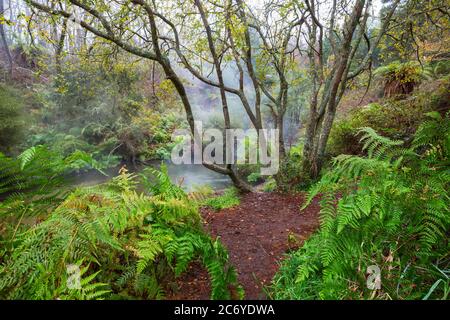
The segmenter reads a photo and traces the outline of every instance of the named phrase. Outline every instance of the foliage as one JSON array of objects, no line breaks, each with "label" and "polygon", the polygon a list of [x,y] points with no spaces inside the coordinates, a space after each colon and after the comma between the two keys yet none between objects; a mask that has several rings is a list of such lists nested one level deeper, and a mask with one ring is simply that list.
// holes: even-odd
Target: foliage
[{"label": "foliage", "polygon": [[13,150],[22,139],[25,125],[25,117],[23,108],[24,106],[24,101],[21,97],[21,93],[18,90],[6,85],[0,85],[0,152],[11,153]]},{"label": "foliage", "polygon": [[206,199],[202,204],[213,209],[217,211],[224,209],[230,208],[240,204],[240,200],[238,196],[237,191],[235,188],[227,188],[221,195],[214,197]]},{"label": "foliage", "polygon": [[[244,163],[236,165],[237,172],[238,172],[240,176],[245,177],[246,177],[247,182],[251,183],[252,184],[257,184],[263,182],[264,182],[265,178],[266,177],[261,175],[261,164],[259,163],[255,164],[247,163]],[[249,139],[246,139],[245,142],[246,146],[245,147],[247,151],[249,149],[248,145]],[[250,162],[249,158],[248,157],[248,153],[246,153],[245,157],[245,162]]]},{"label": "foliage", "polygon": [[443,60],[431,61],[425,66],[425,68],[424,73],[428,79],[437,79],[445,77],[449,75],[450,73],[450,60],[446,59],[441,59]]},{"label": "foliage", "polygon": [[[36,109],[34,122],[27,137],[27,145],[46,144],[56,151],[66,155],[77,149],[93,154],[95,159],[111,166],[117,164],[120,159],[133,162],[156,158],[166,158],[169,153],[171,134],[177,122],[181,122],[179,113],[173,112],[177,104],[171,101],[168,93],[160,92],[163,96],[158,98],[148,92],[148,88],[142,87],[142,83],[148,75],[148,64],[131,61],[126,57],[118,56],[108,65],[83,56],[76,60],[67,59],[60,73],[51,78],[50,84],[35,84],[34,88],[36,99],[39,103]],[[165,90],[154,83],[155,90],[161,91]]]},{"label": "foliage", "polygon": [[276,180],[273,178],[269,178],[265,183],[263,189],[264,192],[272,192],[276,190],[277,186]]},{"label": "foliage", "polygon": [[[305,246],[289,257],[273,281],[274,297],[280,299],[346,299],[364,298],[391,299],[446,298],[449,292],[447,275],[450,267],[448,234],[450,225],[449,192],[450,175],[448,170],[450,149],[450,127],[449,114],[444,118],[436,112],[428,114],[431,119],[423,123],[418,130],[410,148],[405,148],[402,142],[379,136],[373,129],[365,128],[361,130],[364,147],[368,157],[341,155],[335,158],[333,170],[324,175],[320,182],[311,188],[306,206],[317,196],[321,198],[320,231],[306,242]],[[374,264],[381,269],[381,289],[372,291],[366,287],[366,269]]]},{"label": "foliage", "polygon": [[280,164],[279,172],[275,180],[277,181],[269,181],[266,186],[268,190],[272,190],[277,187],[284,191],[296,189],[297,190],[301,190],[306,188],[311,184],[311,180],[308,176],[303,174],[302,158],[303,156],[303,143],[301,142],[296,145],[292,146],[289,150],[289,152]]},{"label": "foliage", "polygon": [[415,83],[419,81],[422,73],[421,67],[419,63],[411,61],[404,63],[399,62],[401,61],[395,61],[391,63],[380,67],[375,70],[374,74],[381,76],[387,81],[391,81],[395,80],[404,83],[408,83],[410,82]]},{"label": "foliage", "polygon": [[450,83],[449,78],[444,78],[430,83],[421,88],[414,93],[410,98],[402,100],[393,100],[389,99],[375,103],[370,104],[362,108],[356,109],[347,114],[345,118],[339,119],[334,125],[331,131],[329,142],[327,148],[328,153],[335,156],[341,154],[362,154],[362,146],[359,142],[356,134],[359,127],[371,127],[384,136],[394,139],[411,140],[413,134],[425,118],[426,113],[432,111],[438,111],[443,114],[450,108],[448,103]]},{"label": "foliage", "polygon": [[[449,39],[450,23],[447,12],[441,8],[446,7],[441,0],[427,0],[425,1],[418,0],[414,1],[404,1],[394,15],[394,20],[400,22],[391,25],[390,29],[383,38],[380,45],[379,57],[385,64],[395,60],[400,60],[404,61],[414,58],[423,62],[433,61],[448,53],[450,45]],[[389,5],[382,9],[382,12],[389,10]]]},{"label": "foliage", "polygon": [[390,64],[386,65],[380,67],[375,70],[374,74],[383,78],[385,82],[384,93],[384,97],[391,97],[397,95],[406,94],[410,94],[413,90],[416,84],[418,84],[422,77],[426,75],[425,71],[418,62],[414,62],[412,61],[404,63],[398,62],[400,61],[395,61]]},{"label": "foliage", "polygon": [[254,183],[260,180],[261,178],[261,174],[258,172],[253,172],[247,176],[247,181],[251,183]]},{"label": "foliage", "polygon": [[193,191],[189,192],[188,196],[190,200],[195,202],[199,205],[200,205],[209,198],[214,197],[215,193],[214,189],[212,187],[207,184],[203,185],[194,185],[193,187]]},{"label": "foliage", "polygon": [[[109,183],[95,187],[77,189],[68,196],[44,221],[17,235],[14,239],[3,241],[7,249],[1,258],[0,275],[0,297],[4,299],[58,299],[139,298],[151,299],[165,297],[163,281],[172,275],[178,276],[185,272],[190,262],[199,259],[208,271],[211,281],[211,299],[228,299],[232,297],[229,288],[234,288],[241,298],[244,292],[237,283],[236,272],[228,261],[228,253],[218,240],[213,240],[203,232],[197,207],[188,201],[186,195],[178,188],[169,184],[170,180],[164,169],[157,176],[151,190],[151,195],[140,194],[135,191],[137,177],[124,170]],[[81,290],[68,286],[69,265],[79,266],[81,270]]]},{"label": "foliage", "polygon": [[4,217],[9,216],[18,218],[30,215],[36,213],[42,213],[50,209],[59,204],[70,190],[67,182],[69,173],[87,168],[93,168],[101,171],[99,164],[89,155],[80,151],[76,151],[66,157],[49,150],[46,146],[39,145],[26,150],[16,158],[10,158],[0,153],[0,197],[3,201],[0,204],[0,217]]}]

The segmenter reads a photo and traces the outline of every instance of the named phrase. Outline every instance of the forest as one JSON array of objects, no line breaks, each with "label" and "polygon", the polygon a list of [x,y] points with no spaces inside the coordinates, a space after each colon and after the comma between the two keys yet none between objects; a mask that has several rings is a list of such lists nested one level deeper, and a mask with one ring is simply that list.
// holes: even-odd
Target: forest
[{"label": "forest", "polygon": [[0,0],[0,300],[450,300],[450,2],[437,0]]}]

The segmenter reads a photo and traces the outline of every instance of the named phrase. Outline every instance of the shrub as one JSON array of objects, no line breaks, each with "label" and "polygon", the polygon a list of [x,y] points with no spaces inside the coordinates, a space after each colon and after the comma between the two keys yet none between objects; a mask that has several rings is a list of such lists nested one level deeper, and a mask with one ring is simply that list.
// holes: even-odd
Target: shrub
[{"label": "shrub", "polygon": [[247,181],[251,183],[255,183],[259,181],[261,179],[261,175],[260,172],[254,172],[250,173],[247,177]]},{"label": "shrub", "polygon": [[269,178],[266,182],[263,187],[263,191],[266,192],[272,192],[276,190],[277,186],[276,180],[273,178]]},{"label": "shrub", "polygon": [[89,155],[80,151],[76,151],[65,157],[57,153],[51,151],[45,146],[36,146],[26,150],[16,158],[7,157],[0,152],[0,201],[0,217],[13,216],[17,218],[38,213],[42,214],[53,208],[61,202],[70,190],[67,181],[67,174],[73,171],[78,171],[87,168],[93,168],[101,171],[99,164]]},{"label": "shrub", "polygon": [[7,153],[12,153],[15,146],[20,143],[24,133],[25,122],[24,109],[24,102],[19,91],[18,90],[5,85],[0,85],[0,152]]},{"label": "shrub", "polygon": [[302,160],[303,152],[303,143],[298,144],[290,148],[289,152],[280,164],[279,173],[275,176],[275,180],[269,181],[266,186],[268,190],[273,190],[274,188],[278,188],[285,191],[294,189],[301,190],[305,188],[310,185],[311,181],[307,176],[303,174]]},{"label": "shrub", "polygon": [[[450,290],[448,276],[450,266],[448,233],[450,225],[449,192],[450,175],[448,169],[448,162],[450,151],[450,127],[449,114],[444,118],[437,113],[430,113],[432,119],[423,123],[418,130],[410,147],[405,148],[402,141],[393,140],[377,135],[372,128],[362,129],[362,141],[368,157],[342,155],[335,158],[333,170],[329,171],[310,191],[306,207],[316,195],[321,195],[320,230],[300,249],[289,257],[273,280],[273,295],[279,299],[358,299],[365,298],[388,299],[419,299],[423,298],[446,299]],[[379,266],[381,273],[381,289],[372,291],[367,288],[366,271],[372,265]]]},{"label": "shrub", "polygon": [[432,111],[438,111],[443,115],[449,108],[450,79],[446,78],[436,82],[429,88],[423,90],[419,90],[412,96],[408,99],[402,100],[387,100],[383,102],[370,104],[362,108],[354,110],[344,118],[339,120],[334,123],[327,146],[327,152],[334,156],[341,154],[362,154],[362,146],[359,142],[357,136],[358,128],[365,127],[371,127],[382,135],[394,139],[399,139],[407,141],[411,140],[414,133],[420,124],[424,121],[426,113]]},{"label": "shrub", "polygon": [[[169,105],[163,104],[170,98],[168,93],[156,100],[148,97],[147,87],[142,87],[142,80],[147,76],[145,63],[129,64],[126,57],[117,57],[117,61],[110,66],[84,60],[66,60],[62,72],[48,84],[36,84],[33,89],[40,104],[35,113],[35,123],[27,136],[27,145],[45,144],[66,155],[76,149],[91,153],[100,161],[109,161],[112,166],[115,162],[110,160],[115,156],[129,162],[143,161],[158,158],[167,158],[170,154],[168,145],[171,141],[171,134],[176,125],[183,124],[183,115],[173,110],[176,103]],[[157,90],[163,90],[156,83]]]},{"label": "shrub", "polygon": [[392,63],[385,66],[380,67],[375,70],[374,74],[383,77],[385,82],[384,91],[384,97],[390,97],[398,95],[406,95],[411,93],[416,85],[424,74],[422,68],[420,64],[416,62],[409,62],[403,63],[396,61]]},{"label": "shrub", "polygon": [[215,193],[214,189],[210,186],[207,184],[203,184],[205,185],[194,185],[193,187],[193,191],[189,192],[188,196],[190,200],[195,202],[199,205],[202,205],[203,202],[210,198],[214,197]]},{"label": "shrub", "polygon": [[240,201],[240,200],[237,194],[237,190],[234,188],[227,188],[223,193],[223,194],[218,196],[207,199],[202,204],[215,210],[218,211],[220,210],[230,208],[239,205]]}]

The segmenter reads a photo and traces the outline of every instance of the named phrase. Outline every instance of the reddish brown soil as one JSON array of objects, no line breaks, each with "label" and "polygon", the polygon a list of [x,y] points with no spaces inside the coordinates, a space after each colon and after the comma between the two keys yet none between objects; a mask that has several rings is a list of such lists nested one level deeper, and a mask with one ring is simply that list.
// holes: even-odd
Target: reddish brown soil
[{"label": "reddish brown soil", "polygon": [[[202,209],[202,213],[205,223],[205,228],[210,231],[213,236],[219,237],[228,250],[231,262],[237,269],[239,280],[245,290],[246,299],[263,299],[267,298],[263,290],[264,286],[269,285],[279,266],[280,262],[288,250],[298,247],[318,226],[318,217],[319,207],[316,200],[305,210],[300,213],[299,207],[304,201],[304,195],[286,195],[275,193],[253,193],[242,196],[240,205],[235,207],[216,212],[209,209]],[[170,299],[209,299],[210,293],[208,274],[199,263],[191,264],[189,271],[183,276],[177,280],[177,290],[167,297]]]}]

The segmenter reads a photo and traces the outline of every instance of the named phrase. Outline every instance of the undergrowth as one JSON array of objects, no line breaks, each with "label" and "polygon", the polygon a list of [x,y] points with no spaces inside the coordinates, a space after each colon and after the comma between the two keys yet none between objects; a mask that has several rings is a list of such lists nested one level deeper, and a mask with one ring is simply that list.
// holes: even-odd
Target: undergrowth
[{"label": "undergrowth", "polygon": [[223,194],[213,197],[208,198],[201,202],[202,205],[209,207],[217,211],[218,211],[236,206],[240,204],[240,200],[236,189],[234,188],[227,188],[223,193]]},{"label": "undergrowth", "polygon": [[370,127],[377,131],[380,135],[396,140],[411,141],[416,130],[425,119],[425,114],[434,111],[438,111],[443,115],[449,110],[450,88],[450,78],[446,77],[424,85],[424,87],[404,99],[398,100],[388,99],[382,100],[378,103],[373,103],[361,108],[353,110],[343,118],[337,120],[333,126],[330,135],[330,139],[327,146],[327,152],[334,156],[341,154],[362,154],[362,144],[359,143],[357,133],[359,128],[364,127]]},{"label": "undergrowth", "polygon": [[[361,129],[362,141],[367,157],[341,155],[335,158],[333,169],[326,173],[320,181],[310,189],[306,208],[317,195],[321,198],[320,230],[285,261],[273,281],[272,297],[281,299],[449,299],[450,249],[448,238],[450,222],[449,201],[450,174],[449,167],[450,139],[450,127],[449,114],[444,117],[435,112],[428,114],[428,120],[421,125],[415,135],[410,147],[404,147],[404,142],[380,136],[371,128]],[[367,276],[370,270],[379,267],[381,286],[376,290],[369,289]]]},{"label": "undergrowth", "polygon": [[[161,299],[166,295],[165,284],[184,273],[192,261],[200,261],[208,271],[211,284],[211,299],[243,298],[243,290],[238,283],[235,270],[228,261],[228,253],[219,240],[214,240],[202,230],[198,208],[180,188],[171,184],[164,165],[161,172],[153,171],[157,181],[152,183],[145,179],[149,192],[145,194],[136,192],[138,177],[122,169],[119,175],[106,184],[93,187],[79,188],[69,194],[40,222],[20,232],[6,234],[1,241],[0,262],[0,298],[5,299]],[[1,158],[2,165],[10,161]],[[4,209],[5,203],[0,203],[0,209]]]}]

